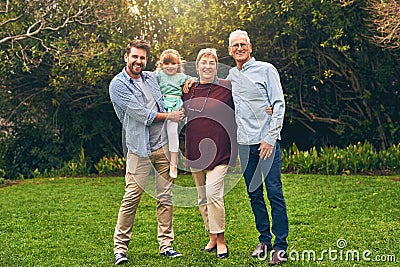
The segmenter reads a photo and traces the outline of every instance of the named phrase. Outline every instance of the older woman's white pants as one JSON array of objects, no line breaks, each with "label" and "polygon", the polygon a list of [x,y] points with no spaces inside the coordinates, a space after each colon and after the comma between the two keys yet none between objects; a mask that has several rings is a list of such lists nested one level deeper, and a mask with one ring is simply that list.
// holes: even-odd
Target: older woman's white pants
[{"label": "older woman's white pants", "polygon": [[214,234],[223,233],[225,230],[225,212],[223,195],[224,197],[224,179],[228,169],[228,165],[219,165],[211,170],[202,170],[191,168],[192,175],[197,189],[199,210],[203,219],[205,227],[210,233]]}]

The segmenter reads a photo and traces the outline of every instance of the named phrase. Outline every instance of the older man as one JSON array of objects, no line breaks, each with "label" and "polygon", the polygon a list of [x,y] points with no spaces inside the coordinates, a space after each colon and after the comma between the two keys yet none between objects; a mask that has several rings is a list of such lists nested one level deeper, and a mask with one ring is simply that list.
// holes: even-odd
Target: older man
[{"label": "older man", "polygon": [[[238,128],[237,135],[241,165],[247,189],[255,219],[256,227],[260,234],[259,239],[259,244],[252,254],[253,257],[262,257],[273,250],[269,265],[279,265],[287,260],[286,250],[288,246],[286,239],[288,235],[288,220],[285,201],[282,190],[281,173],[281,153],[279,143],[285,109],[285,102],[278,72],[272,64],[255,60],[251,55],[252,47],[249,36],[245,31],[238,30],[231,33],[229,37],[229,53],[236,62],[236,67],[231,69],[227,78],[232,84],[232,91],[235,107],[235,117]],[[272,232],[275,236],[274,245],[270,242],[272,238],[270,223],[263,193],[263,180],[265,184],[268,199],[270,203],[272,219]],[[272,116],[266,112],[267,107],[273,107]]]}]

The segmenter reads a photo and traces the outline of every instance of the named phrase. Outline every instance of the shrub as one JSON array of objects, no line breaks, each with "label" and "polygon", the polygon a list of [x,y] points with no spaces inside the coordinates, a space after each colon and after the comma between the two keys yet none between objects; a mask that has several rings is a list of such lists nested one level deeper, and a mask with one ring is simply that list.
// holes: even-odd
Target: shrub
[{"label": "shrub", "polygon": [[400,143],[396,145],[395,144],[391,145],[387,150],[383,150],[378,153],[378,160],[380,167],[380,169],[386,169],[392,172],[399,172],[400,168]]},{"label": "shrub", "polygon": [[85,153],[83,148],[81,148],[79,155],[79,159],[75,160],[76,159],[73,159],[63,164],[63,166],[59,169],[51,168],[50,170],[46,169],[45,169],[42,174],[37,168],[33,171],[31,172],[31,176],[34,177],[44,177],[67,176],[86,176],[90,174],[90,169],[91,169],[88,165],[85,157]]},{"label": "shrub", "polygon": [[108,157],[104,156],[100,159],[98,163],[95,164],[94,167],[100,175],[107,174],[120,174],[124,172],[125,170],[125,159],[121,158],[116,155],[113,156],[115,157]]},{"label": "shrub", "polygon": [[[342,174],[372,174],[377,172],[387,174],[396,174],[400,172],[400,143],[396,145],[392,145],[386,150],[376,151],[370,142],[363,143],[359,142],[357,144],[348,146],[342,149],[337,147],[331,146],[320,148],[319,150],[315,147],[305,151],[300,151],[295,143],[288,149],[282,149],[282,172],[286,173],[339,175]],[[60,169],[51,168],[50,170],[46,169],[42,172],[37,168],[30,172],[30,177],[80,176],[86,176],[90,174],[92,165],[99,175],[123,175],[125,171],[125,158],[115,155],[110,157],[104,156],[96,163],[93,165],[87,162],[83,148],[81,148],[78,159],[72,159],[62,165]],[[236,167],[229,168],[231,173],[240,173],[241,171],[239,158],[238,157]],[[6,170],[0,167],[0,179],[5,178]],[[24,179],[23,175],[19,174],[18,179]],[[180,167],[185,166],[182,159]]]},{"label": "shrub", "polygon": [[371,143],[367,142],[363,143],[359,142],[357,144],[348,146],[343,149],[333,146],[322,148],[319,151],[314,147],[307,151],[300,151],[294,143],[288,150],[283,149],[282,172],[305,173],[315,173],[331,175],[346,174],[371,173],[378,171],[389,173],[398,173],[400,168],[400,144],[391,146],[388,149],[377,152],[374,148]]}]

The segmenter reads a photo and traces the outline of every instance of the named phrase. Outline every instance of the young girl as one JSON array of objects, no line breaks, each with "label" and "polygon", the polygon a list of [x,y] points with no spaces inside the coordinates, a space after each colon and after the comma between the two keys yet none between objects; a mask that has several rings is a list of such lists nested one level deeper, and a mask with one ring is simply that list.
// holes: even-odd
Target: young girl
[{"label": "young girl", "polygon": [[[182,87],[185,82],[190,76],[183,73],[182,59],[177,51],[172,49],[166,49],[161,55],[158,64],[156,73],[163,97],[163,101],[165,108],[168,112],[175,110],[179,110],[182,106],[183,102],[181,98],[182,94]],[[170,157],[170,176],[176,179],[178,171],[177,167],[178,161],[179,139],[178,126],[178,122],[174,122],[167,120],[167,129]]]}]

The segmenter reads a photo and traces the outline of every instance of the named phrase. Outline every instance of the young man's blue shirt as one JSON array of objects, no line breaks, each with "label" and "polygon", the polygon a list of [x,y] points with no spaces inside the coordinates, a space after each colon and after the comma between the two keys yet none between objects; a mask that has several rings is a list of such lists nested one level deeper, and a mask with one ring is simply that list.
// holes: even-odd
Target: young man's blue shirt
[{"label": "young man's blue shirt", "polygon": [[[123,126],[123,146],[133,153],[141,157],[146,157],[151,155],[151,151],[155,151],[165,145],[168,141],[165,134],[160,133],[161,137],[158,142],[151,147],[149,139],[150,137],[149,128],[154,123],[163,123],[161,122],[154,122],[157,112],[153,109],[146,108],[146,98],[141,88],[134,79],[129,76],[124,68],[121,72],[114,77],[110,83],[109,90],[110,97],[116,113]],[[142,71],[141,76],[144,84],[150,91],[155,100],[159,112],[165,112],[163,104],[161,91],[155,74],[148,71]],[[124,156],[126,156],[127,151],[124,151]]]}]

